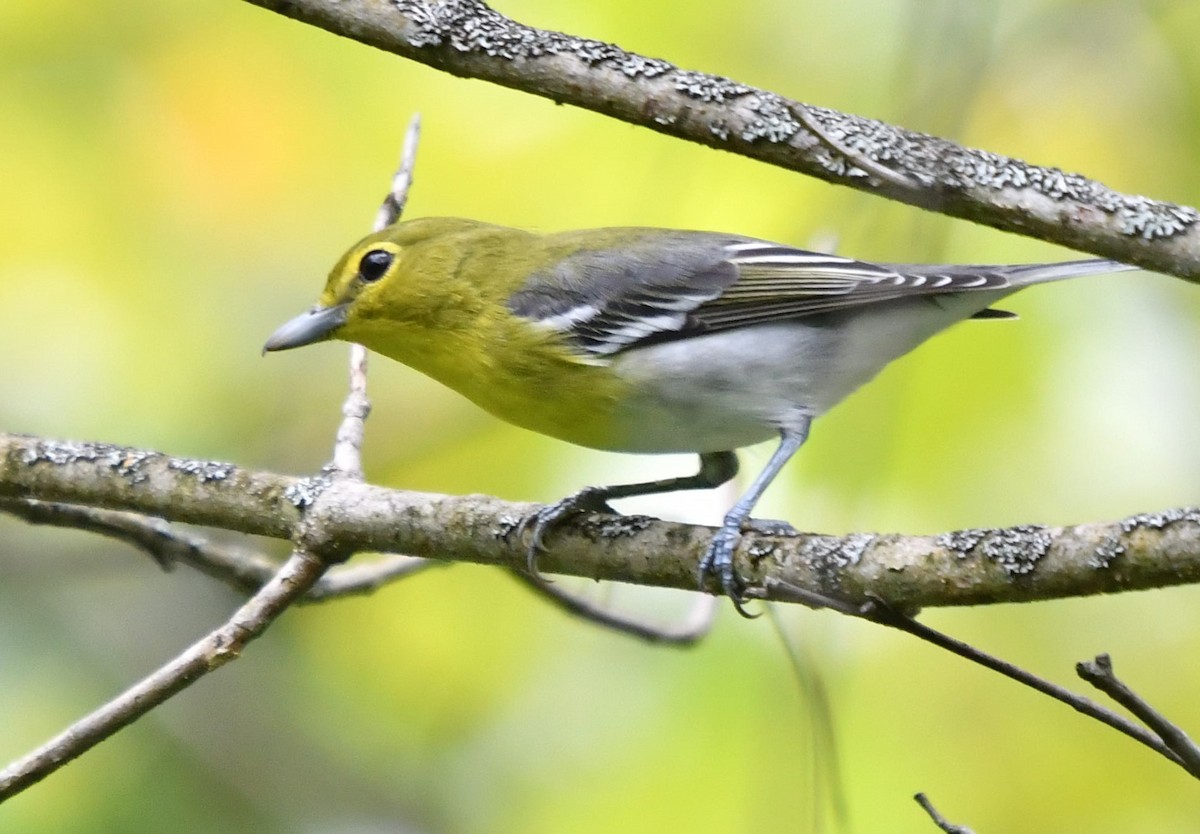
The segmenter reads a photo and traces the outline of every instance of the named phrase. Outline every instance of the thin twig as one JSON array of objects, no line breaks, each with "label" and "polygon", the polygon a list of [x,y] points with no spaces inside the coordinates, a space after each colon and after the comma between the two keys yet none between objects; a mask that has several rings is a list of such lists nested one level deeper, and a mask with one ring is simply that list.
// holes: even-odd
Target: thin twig
[{"label": "thin twig", "polygon": [[[349,364],[350,391],[343,405],[343,420],[338,429],[331,466],[335,472],[360,480],[364,479],[361,452],[365,433],[365,421],[370,411],[370,402],[367,393],[367,350],[360,345],[353,343],[350,347]],[[398,220],[404,209],[413,180],[416,154],[420,138],[421,117],[416,112],[411,118],[406,132],[399,165],[393,177],[390,189],[375,216],[372,231],[378,233]]]},{"label": "thin twig", "polygon": [[[283,611],[311,592],[330,566],[322,556],[298,547],[267,583],[233,614],[226,623],[136,684],[31,753],[0,771],[0,803],[39,781],[192,684],[196,680],[239,656],[248,642],[262,634]],[[23,510],[47,520],[53,513],[69,514],[88,527],[131,542],[163,559],[188,551],[214,552],[144,519],[121,518],[118,514],[40,507],[24,502]],[[365,420],[370,408],[366,395],[365,350],[355,345],[351,355],[350,390],[343,408],[344,419],[337,432],[331,469],[335,479],[362,481],[361,450]],[[407,134],[401,165],[385,205],[393,205],[397,214],[404,204],[411,181],[419,129],[419,118],[414,116]],[[372,576],[375,581],[387,581],[384,576],[409,575],[418,567],[416,563],[390,560]],[[199,469],[203,477],[217,477],[216,470]],[[345,588],[347,584],[335,582],[326,586]],[[359,570],[359,581],[371,572]],[[381,212],[377,224],[387,217]],[[222,479],[229,472],[220,468]]]},{"label": "thin twig", "polygon": [[1080,662],[1075,666],[1078,675],[1130,711],[1159,737],[1165,745],[1179,756],[1181,765],[1195,777],[1200,778],[1200,749],[1184,731],[1154,708],[1115,675],[1110,655],[1100,653],[1092,662]]},{"label": "thin twig", "polygon": [[694,645],[708,633],[714,620],[717,602],[716,598],[707,594],[694,594],[692,608],[678,625],[672,626],[650,623],[636,618],[623,615],[562,589],[539,574],[531,574],[523,570],[510,570],[509,575],[566,612],[604,627],[651,643],[684,646]]},{"label": "thin twig", "polygon": [[164,569],[171,570],[178,564],[185,564],[243,593],[254,593],[277,572],[280,563],[252,551],[220,545],[178,529],[164,520],[132,513],[29,499],[0,499],[0,510],[33,524],[46,525],[95,533],[133,546],[147,554]]},{"label": "thin twig", "polygon": [[[224,583],[236,591],[253,594],[278,571],[281,563],[248,549],[220,545],[178,529],[163,520],[130,513],[23,499],[0,499],[0,509],[28,522],[96,533],[137,547],[166,569],[182,563]],[[449,564],[394,553],[364,564],[335,566],[322,577],[300,602],[305,603],[329,600],[344,596],[369,594],[389,584],[429,568]]]},{"label": "thin twig", "polygon": [[367,350],[360,345],[351,343],[349,357],[349,391],[342,407],[343,418],[337,431],[331,468],[340,475],[360,481],[364,479],[361,453],[365,432],[365,422],[371,407],[367,392]]},{"label": "thin twig", "polygon": [[1091,700],[927,626],[885,605],[868,603],[864,609],[866,619],[903,631],[1001,674],[1055,699],[1123,733],[1176,763],[1182,765],[1181,759],[1157,737],[1150,734],[1144,728]]},{"label": "thin twig", "polygon": [[318,602],[346,596],[364,595],[372,593],[392,583],[432,568],[446,566],[450,563],[429,560],[398,554],[391,554],[383,557],[376,561],[363,564],[338,566],[329,571],[313,588],[301,602]]},{"label": "thin twig", "polygon": [[880,182],[890,184],[908,194],[920,194],[921,186],[901,172],[885,166],[863,153],[851,148],[843,142],[835,138],[815,119],[807,105],[795,101],[789,109],[799,123],[829,149],[844,157],[847,163],[878,179]]},{"label": "thin twig", "polygon": [[0,803],[44,778],[147,713],[200,678],[238,657],[248,643],[262,634],[273,621],[312,587],[327,568],[323,560],[297,549],[271,581],[234,613],[227,622],[124,692],[26,756],[14,762],[0,772]]},{"label": "thin twig", "polygon": [[372,229],[377,232],[396,222],[403,213],[414,178],[416,152],[419,145],[421,130],[421,113],[414,113],[409,122],[405,136],[400,164],[393,178],[389,192],[378,210]]},{"label": "thin twig", "polygon": [[[1187,768],[1180,756],[1159,738],[1140,726],[1093,701],[922,624],[908,616],[879,601],[857,606],[794,586],[788,586],[787,590],[796,600],[815,608],[828,608],[905,632],[959,656],[997,672],[1056,700],[1111,727],[1148,747],[1176,764]],[[768,589],[778,580],[768,580]]]},{"label": "thin twig", "polygon": [[918,793],[913,797],[916,801],[925,811],[939,828],[947,834],[975,834],[970,828],[950,823],[941,815],[927,798],[924,793]]}]

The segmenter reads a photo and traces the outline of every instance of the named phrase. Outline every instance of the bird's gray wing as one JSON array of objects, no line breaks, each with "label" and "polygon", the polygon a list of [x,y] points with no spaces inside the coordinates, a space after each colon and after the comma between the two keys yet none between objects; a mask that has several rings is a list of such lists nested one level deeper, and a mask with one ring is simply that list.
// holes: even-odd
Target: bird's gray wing
[{"label": "bird's gray wing", "polygon": [[578,349],[580,361],[598,361],[635,346],[757,324],[828,314],[900,298],[1013,287],[1014,271],[1033,267],[891,265],[866,262],[747,238],[703,232],[673,232],[625,229],[617,246],[576,251],[530,279],[509,301],[510,310],[562,335]]}]

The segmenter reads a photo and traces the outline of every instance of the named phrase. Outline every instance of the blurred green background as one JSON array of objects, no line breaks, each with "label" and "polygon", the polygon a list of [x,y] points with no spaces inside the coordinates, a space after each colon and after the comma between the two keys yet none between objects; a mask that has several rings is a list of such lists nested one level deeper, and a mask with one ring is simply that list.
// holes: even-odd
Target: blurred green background
[{"label": "blurred green background", "polygon": [[[313,300],[336,256],[369,227],[413,110],[426,120],[409,215],[458,214],[540,229],[640,223],[732,231],[880,259],[978,262],[1067,259],[1068,251],[914,210],[476,81],[453,78],[233,0],[5,1],[0,22],[0,428],[54,437],[101,440],[295,473],[311,473],[326,460],[344,386],[345,347],[332,344],[260,359],[264,337]],[[244,657],[0,809],[1,831],[588,832],[835,830],[825,778],[835,769],[770,625],[721,611],[713,636],[693,651],[649,648],[565,617],[494,570],[463,566],[429,572],[373,596],[292,611]],[[1023,522],[1070,523],[1195,502],[1200,494],[1200,287],[1138,272],[1039,289],[1010,301],[1021,322],[963,324],[908,357],[817,425],[812,439],[762,509],[808,530],[926,532]],[[602,39],[783,93],[1093,176],[1119,189],[1199,204],[1200,5],[1193,0],[1103,2],[906,0],[742,0],[738,3],[643,0],[555,4],[510,0],[496,5],[521,21]],[[1195,832],[1200,789],[1179,770],[1066,708],[901,636],[831,615],[787,610],[782,624],[830,688],[849,831],[931,832],[910,794],[923,789],[953,819],[982,831]],[[0,520],[0,763],[21,755],[175,653],[232,611],[236,595],[185,569],[163,575],[145,557],[96,538]],[[691,461],[586,452],[503,425],[403,366],[374,361],[367,475],[392,486],[550,501],[583,485],[681,473]],[[1072,663],[1106,649],[1130,683],[1193,732],[1200,730],[1200,588],[925,614],[928,621],[1075,688]],[[716,522],[729,495],[641,502],[636,508],[694,521]],[[663,616],[686,609],[686,595],[620,588],[618,603]],[[765,461],[764,448],[744,453],[750,471]]]}]

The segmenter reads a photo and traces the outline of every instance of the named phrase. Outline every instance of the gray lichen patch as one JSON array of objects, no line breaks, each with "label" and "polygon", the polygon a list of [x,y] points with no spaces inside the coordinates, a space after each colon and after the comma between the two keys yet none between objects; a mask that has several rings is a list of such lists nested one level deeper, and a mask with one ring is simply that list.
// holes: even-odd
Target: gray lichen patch
[{"label": "gray lichen patch", "polygon": [[1124,195],[1078,174],[1038,166],[979,149],[966,148],[930,135],[901,129],[879,121],[819,107],[808,107],[807,111],[820,122],[828,133],[858,153],[880,163],[892,162],[906,175],[924,186],[936,186],[953,191],[981,187],[996,191],[1011,189],[1035,191],[1056,202],[1071,202],[1096,208],[1114,217],[1122,234],[1150,240],[1169,237],[1185,232],[1200,221],[1200,213],[1193,208],[1154,200],[1138,195]]},{"label": "gray lichen patch", "polygon": [[954,552],[960,558],[966,558],[991,531],[984,529],[971,528],[962,530],[953,531],[941,534],[935,540],[938,546]]},{"label": "gray lichen patch", "polygon": [[876,535],[867,533],[854,533],[843,538],[840,550],[840,559],[847,567],[857,565],[861,560],[866,551],[876,541]]},{"label": "gray lichen patch", "polygon": [[497,525],[491,532],[493,539],[499,541],[508,541],[513,534],[520,532],[525,525],[525,520],[523,517],[504,514],[499,517]]},{"label": "gray lichen patch", "polygon": [[592,541],[607,540],[630,537],[648,528],[657,519],[642,515],[617,515],[591,514],[580,517],[574,524],[580,533]]},{"label": "gray lichen patch", "polygon": [[81,462],[96,463],[110,468],[132,483],[141,483],[149,477],[146,471],[147,464],[160,458],[162,454],[102,443],[43,440],[39,439],[21,455],[21,462],[28,466],[47,464],[59,466],[73,465]]},{"label": "gray lichen patch", "polygon": [[617,62],[617,68],[626,76],[632,78],[642,77],[647,78],[653,78],[670,71],[674,67],[669,63],[659,59],[650,58],[630,53],[625,53],[624,57]]},{"label": "gray lichen patch", "polygon": [[526,61],[550,55],[573,54],[589,66],[608,65],[629,77],[653,78],[674,69],[668,62],[631,54],[613,44],[525,26],[503,16],[477,0],[392,0],[393,6],[410,20],[413,27],[408,36],[409,45],[420,47],[448,45],[459,52],[475,52],[511,61]]},{"label": "gray lichen patch", "polygon": [[1130,533],[1139,528],[1144,528],[1160,530],[1174,524],[1181,523],[1200,524],[1200,507],[1183,507],[1175,508],[1156,513],[1145,513],[1131,516],[1121,521],[1122,530],[1126,533]]},{"label": "gray lichen patch", "polygon": [[[602,540],[631,537],[648,528],[656,519],[648,516],[593,513],[595,514],[582,513],[571,518],[570,525],[582,535],[594,542]],[[506,514],[501,516],[491,532],[492,537],[499,541],[508,541],[515,535],[530,527],[530,517],[523,517]]]},{"label": "gray lichen patch", "polygon": [[1041,525],[1023,525],[996,530],[982,541],[980,548],[984,556],[998,565],[1011,577],[1024,575],[1032,572],[1049,549],[1051,542],[1050,534]]},{"label": "gray lichen patch", "polygon": [[334,480],[333,474],[329,472],[323,472],[319,475],[300,479],[285,489],[284,497],[298,509],[303,510],[307,509],[313,505],[323,492],[331,486]]},{"label": "gray lichen patch", "polygon": [[745,549],[752,563],[757,564],[763,560],[773,555],[776,550],[776,545],[768,540],[758,539],[754,539]]},{"label": "gray lichen patch", "polygon": [[168,462],[168,469],[181,472],[195,476],[202,483],[227,480],[236,470],[236,465],[222,462],[172,458]]},{"label": "gray lichen patch", "polygon": [[1107,569],[1121,556],[1126,552],[1127,548],[1118,535],[1113,534],[1106,537],[1095,549],[1093,555],[1086,560],[1086,565],[1099,570]]},{"label": "gray lichen patch", "polygon": [[866,551],[876,539],[875,534],[855,533],[842,538],[822,536],[814,536],[807,539],[800,551],[801,558],[819,572],[839,571],[858,564]]},{"label": "gray lichen patch", "polygon": [[936,538],[937,544],[956,553],[961,558],[978,553],[1001,568],[1011,578],[1026,575],[1033,572],[1040,561],[1049,550],[1052,540],[1050,533],[1041,525],[1022,525],[1013,527],[986,530],[971,529],[942,534]]},{"label": "gray lichen patch", "polygon": [[694,99],[707,103],[722,103],[751,93],[754,89],[724,77],[689,70],[678,70],[673,77],[674,90],[685,94]]},{"label": "gray lichen patch", "polygon": [[739,132],[740,138],[749,143],[764,141],[775,143],[784,143],[800,130],[800,125],[793,114],[788,102],[777,94],[758,92],[746,100],[746,107],[753,114]]}]

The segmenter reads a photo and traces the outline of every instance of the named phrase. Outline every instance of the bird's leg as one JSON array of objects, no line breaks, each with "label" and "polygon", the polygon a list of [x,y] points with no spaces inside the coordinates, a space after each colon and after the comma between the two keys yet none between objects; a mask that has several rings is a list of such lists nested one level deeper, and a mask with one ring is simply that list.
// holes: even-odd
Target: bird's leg
[{"label": "bird's leg", "polygon": [[733,450],[700,454],[700,467],[696,474],[640,483],[594,487],[588,487],[552,505],[547,505],[523,520],[520,533],[531,530],[530,542],[527,554],[527,566],[530,573],[537,576],[537,555],[545,549],[543,538],[547,530],[573,514],[588,511],[616,514],[608,500],[678,491],[714,488],[732,479],[738,472],[738,462]]},{"label": "bird's leg", "polygon": [[720,529],[714,535],[707,553],[700,565],[698,578],[702,587],[706,576],[714,575],[741,615],[750,617],[743,607],[744,598],[741,593],[745,585],[734,569],[733,554],[748,523],[750,514],[763,493],[789,460],[804,443],[808,435],[811,419],[801,415],[794,425],[781,428],[779,445],[762,471],[755,479],[747,491],[727,514]]}]

